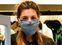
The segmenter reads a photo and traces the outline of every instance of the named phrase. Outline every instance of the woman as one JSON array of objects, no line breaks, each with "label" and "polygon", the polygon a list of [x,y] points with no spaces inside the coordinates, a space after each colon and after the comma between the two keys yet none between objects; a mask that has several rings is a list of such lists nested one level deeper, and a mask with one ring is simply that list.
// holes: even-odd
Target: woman
[{"label": "woman", "polygon": [[14,34],[11,39],[12,39],[11,42],[12,40],[12,45],[55,45],[52,39],[49,38],[45,36],[40,33],[39,32],[40,28],[39,30],[39,16],[40,12],[39,14],[39,9],[36,3],[35,3],[31,1],[24,1],[26,2],[22,2],[19,6],[17,12],[17,16],[18,22],[21,28],[21,29],[16,36]]}]

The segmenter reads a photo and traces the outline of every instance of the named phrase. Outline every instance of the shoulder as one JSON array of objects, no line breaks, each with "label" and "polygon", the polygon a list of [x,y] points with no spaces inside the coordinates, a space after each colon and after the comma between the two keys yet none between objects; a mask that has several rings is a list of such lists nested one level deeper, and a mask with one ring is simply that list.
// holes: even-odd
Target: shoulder
[{"label": "shoulder", "polygon": [[45,45],[55,45],[55,42],[50,38],[46,36],[41,34],[43,41]]}]

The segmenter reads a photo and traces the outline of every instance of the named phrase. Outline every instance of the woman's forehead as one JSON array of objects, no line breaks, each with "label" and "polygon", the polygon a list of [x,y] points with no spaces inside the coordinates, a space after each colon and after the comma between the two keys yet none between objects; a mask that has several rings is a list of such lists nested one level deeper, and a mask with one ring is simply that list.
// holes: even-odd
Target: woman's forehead
[{"label": "woman's forehead", "polygon": [[33,9],[25,9],[21,12],[21,16],[37,16],[37,14],[35,10]]}]

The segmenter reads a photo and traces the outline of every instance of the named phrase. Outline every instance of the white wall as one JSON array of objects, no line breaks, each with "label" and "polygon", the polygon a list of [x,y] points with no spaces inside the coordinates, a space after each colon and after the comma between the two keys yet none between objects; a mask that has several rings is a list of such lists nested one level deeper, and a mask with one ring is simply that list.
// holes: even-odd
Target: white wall
[{"label": "white wall", "polygon": [[[31,0],[39,4],[62,4],[62,0]],[[26,1],[24,0],[0,0],[0,4],[17,4],[23,1]]]},{"label": "white wall", "polygon": [[62,0],[32,0],[35,2],[39,4],[62,4]]},{"label": "white wall", "polygon": [[0,0],[0,4],[17,4],[22,1],[20,0]]}]

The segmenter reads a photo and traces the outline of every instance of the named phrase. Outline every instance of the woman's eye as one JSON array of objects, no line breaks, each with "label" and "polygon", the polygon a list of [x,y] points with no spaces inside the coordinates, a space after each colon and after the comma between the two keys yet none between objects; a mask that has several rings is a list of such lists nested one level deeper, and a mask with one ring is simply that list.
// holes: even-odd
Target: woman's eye
[{"label": "woman's eye", "polygon": [[35,17],[31,17],[32,20],[37,18]]},{"label": "woman's eye", "polygon": [[22,20],[27,20],[28,18],[27,17],[23,17]]}]

